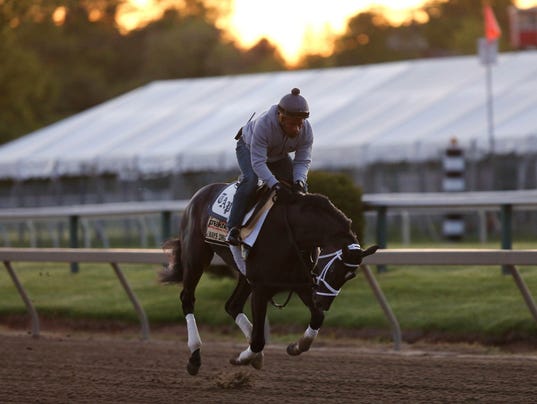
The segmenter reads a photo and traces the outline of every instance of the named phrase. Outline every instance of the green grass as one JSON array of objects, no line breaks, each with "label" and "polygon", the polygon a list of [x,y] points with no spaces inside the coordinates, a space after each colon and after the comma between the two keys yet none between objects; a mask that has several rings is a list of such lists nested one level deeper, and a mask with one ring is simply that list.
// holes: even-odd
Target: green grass
[{"label": "green grass", "polygon": [[[502,274],[500,267],[389,267],[388,272],[375,275],[404,332],[439,333],[460,338],[470,336],[482,339],[522,338],[537,336],[537,326],[511,276]],[[12,263],[13,267],[40,316],[74,319],[118,320],[137,323],[138,319],[133,307],[110,266],[103,264],[80,264],[80,272],[72,275],[68,264]],[[389,330],[389,325],[364,277],[359,276],[346,285],[326,315],[325,327],[368,330]],[[121,265],[122,269],[145,310],[151,325],[162,324],[184,323],[179,300],[179,287],[175,285],[160,285],[157,281],[157,267],[144,265]],[[196,313],[198,324],[217,326],[229,326],[233,323],[227,316],[223,307],[234,286],[234,279],[204,275],[197,290]],[[298,326],[300,330],[308,324],[309,312],[294,295],[288,306],[282,310],[270,307],[269,314],[271,325]],[[24,315],[27,311],[6,270],[0,272],[0,320],[14,314]],[[520,272],[531,292],[537,297],[537,267],[520,267]],[[275,300],[282,303],[288,295],[279,294]]]},{"label": "green grass", "polygon": [[[465,268],[390,268],[390,271],[377,277],[386,296],[403,329],[431,332],[440,331],[453,335],[476,334],[499,336],[515,330],[524,334],[537,329],[511,276],[500,275],[500,268],[467,267]],[[358,279],[359,287],[354,286],[334,303],[334,315],[327,320],[327,324],[350,326],[358,324],[366,328],[376,328],[386,323],[383,318],[379,321],[379,308],[370,304],[365,307],[365,314],[358,310],[345,313],[340,309],[353,305],[354,301],[373,302],[373,297],[364,280]],[[525,269],[522,275],[528,283],[530,289],[537,290],[537,276]]]}]

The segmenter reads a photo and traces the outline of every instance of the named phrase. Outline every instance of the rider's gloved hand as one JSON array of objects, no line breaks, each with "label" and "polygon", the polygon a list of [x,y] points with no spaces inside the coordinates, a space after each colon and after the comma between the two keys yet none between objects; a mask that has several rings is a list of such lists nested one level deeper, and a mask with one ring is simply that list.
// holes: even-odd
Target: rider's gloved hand
[{"label": "rider's gloved hand", "polygon": [[277,200],[278,201],[282,203],[291,203],[295,200],[295,196],[291,189],[287,187],[280,183],[276,183],[272,188],[276,192],[276,196]]},{"label": "rider's gloved hand", "polygon": [[293,189],[292,189],[294,193],[299,194],[303,193],[307,193],[307,188],[306,184],[302,181],[301,180],[297,180],[293,185]]}]

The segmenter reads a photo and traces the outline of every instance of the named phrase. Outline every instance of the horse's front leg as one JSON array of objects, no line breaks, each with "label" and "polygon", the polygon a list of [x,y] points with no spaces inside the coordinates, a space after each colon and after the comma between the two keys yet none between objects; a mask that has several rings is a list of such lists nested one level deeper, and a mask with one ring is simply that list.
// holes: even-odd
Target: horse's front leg
[{"label": "horse's front leg", "polygon": [[244,307],[251,292],[251,286],[243,275],[240,275],[236,286],[232,294],[225,304],[225,310],[234,320],[248,341],[250,341],[252,332],[252,325],[248,318],[244,313]]},{"label": "horse's front leg", "polygon": [[265,320],[267,309],[268,298],[266,294],[258,289],[254,289],[251,296],[252,316],[253,321],[250,345],[236,357],[230,359],[230,363],[234,365],[251,365],[256,369],[261,369],[263,365],[263,349],[265,345]]},{"label": "horse's front leg", "polygon": [[297,293],[305,305],[309,308],[311,317],[310,318],[310,323],[303,336],[296,342],[289,344],[287,348],[287,353],[292,356],[296,356],[309,350],[324,320],[324,312],[314,303],[312,292],[310,288],[305,289],[307,290],[302,290]]}]

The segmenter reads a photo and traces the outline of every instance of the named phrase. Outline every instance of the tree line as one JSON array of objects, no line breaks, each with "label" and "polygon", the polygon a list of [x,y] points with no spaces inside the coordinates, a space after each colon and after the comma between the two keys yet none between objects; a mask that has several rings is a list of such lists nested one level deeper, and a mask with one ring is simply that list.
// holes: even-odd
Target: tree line
[{"label": "tree line", "polygon": [[[128,0],[0,0],[0,145],[39,128],[103,102],[118,95],[155,80],[263,72],[289,69],[279,51],[269,40],[263,39],[250,48],[244,50],[215,25],[217,17],[228,10],[232,0],[221,0],[217,9],[207,0],[184,0],[182,8],[166,10],[161,18],[133,31],[122,33],[116,22],[117,9]],[[464,0],[430,0],[422,7],[421,13],[427,16],[424,22],[412,20],[400,26],[392,26],[379,9],[356,14],[349,21],[344,33],[334,38],[334,51],[328,56],[310,54],[303,57],[295,68],[305,69],[355,65],[412,59],[476,53],[476,40],[484,34],[481,2]],[[497,0],[492,4],[500,26],[507,30],[507,7],[513,0]],[[501,50],[510,49],[505,32],[500,43]]]}]

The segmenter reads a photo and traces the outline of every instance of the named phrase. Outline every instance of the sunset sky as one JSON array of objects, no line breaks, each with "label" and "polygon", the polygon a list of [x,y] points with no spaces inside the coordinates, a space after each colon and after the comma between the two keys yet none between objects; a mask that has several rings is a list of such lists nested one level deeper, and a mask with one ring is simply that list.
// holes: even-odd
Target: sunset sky
[{"label": "sunset sky", "polygon": [[[229,32],[235,40],[243,46],[250,47],[264,37],[276,45],[288,63],[293,64],[303,53],[325,53],[330,51],[331,36],[342,34],[348,18],[372,7],[382,7],[387,18],[394,23],[401,23],[412,16],[419,20],[421,16],[416,9],[423,4],[426,0],[336,0],[324,1],[302,0],[234,0],[235,6],[228,19],[217,22],[219,27]],[[134,27],[142,21],[147,21],[159,17],[160,9],[155,6],[156,0],[130,0],[129,11],[124,10],[119,23],[128,29]],[[537,6],[537,0],[516,0],[517,7],[524,8]],[[169,0],[168,4],[178,3],[177,1]]]}]

